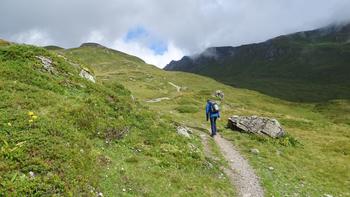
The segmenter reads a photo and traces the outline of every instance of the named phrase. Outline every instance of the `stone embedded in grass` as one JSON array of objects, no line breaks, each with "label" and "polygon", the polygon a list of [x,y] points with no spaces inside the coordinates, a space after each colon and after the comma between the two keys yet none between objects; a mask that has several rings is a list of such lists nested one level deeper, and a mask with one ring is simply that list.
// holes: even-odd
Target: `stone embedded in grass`
[{"label": "stone embedded in grass", "polygon": [[254,148],[255,149],[251,149],[250,152],[254,154],[259,154],[261,152],[259,150]]},{"label": "stone embedded in grass", "polygon": [[177,129],[177,133],[188,138],[191,138],[190,134],[192,133],[191,129],[187,128],[189,127],[182,126],[178,126]]},{"label": "stone embedded in grass", "polygon": [[271,171],[272,171],[275,169],[271,166],[267,168]]},{"label": "stone embedded in grass", "polygon": [[41,62],[43,66],[43,67],[46,71],[52,73],[52,75],[55,71],[55,70],[52,64],[53,63],[51,59],[43,56],[36,56],[37,59],[41,60]]},{"label": "stone embedded in grass", "polygon": [[35,173],[31,171],[28,173],[30,178],[35,178]]},{"label": "stone embedded in grass", "polygon": [[83,78],[84,78],[94,83],[96,83],[95,77],[87,70],[85,69],[83,69],[81,70],[79,75]]},{"label": "stone embedded in grass", "polygon": [[214,96],[222,100],[223,98],[224,100],[224,92],[220,90],[216,90],[214,94]]},{"label": "stone embedded in grass", "polygon": [[285,134],[285,132],[280,124],[276,119],[272,119],[263,117],[251,116],[232,116],[232,117],[228,119],[228,127],[232,129],[232,130],[236,130],[244,132],[251,133],[264,136],[269,136],[273,138],[283,137]]}]

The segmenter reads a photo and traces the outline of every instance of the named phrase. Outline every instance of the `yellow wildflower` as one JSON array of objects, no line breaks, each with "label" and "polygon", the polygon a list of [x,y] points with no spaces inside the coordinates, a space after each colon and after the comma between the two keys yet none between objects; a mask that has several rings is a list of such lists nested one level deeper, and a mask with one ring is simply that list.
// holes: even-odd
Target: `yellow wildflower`
[{"label": "yellow wildflower", "polygon": [[30,112],[32,111],[28,112],[29,117],[30,116],[34,116],[34,112]]},{"label": "yellow wildflower", "polygon": [[33,123],[33,121],[35,120],[31,119],[30,118],[29,123]]},{"label": "yellow wildflower", "polygon": [[11,127],[13,125],[9,122],[6,124]]},{"label": "yellow wildflower", "polygon": [[32,118],[34,120],[36,120],[38,117],[39,116],[33,115]]}]

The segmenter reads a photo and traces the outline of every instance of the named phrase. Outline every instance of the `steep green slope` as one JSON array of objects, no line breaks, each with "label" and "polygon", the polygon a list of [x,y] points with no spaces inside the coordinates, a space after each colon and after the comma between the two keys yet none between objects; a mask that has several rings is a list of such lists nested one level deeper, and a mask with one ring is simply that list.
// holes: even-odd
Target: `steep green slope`
[{"label": "steep green slope", "polygon": [[[120,63],[131,61],[132,57],[122,57],[105,49],[93,47],[83,47],[64,51],[67,56],[72,56],[83,62],[89,62],[100,80],[110,83],[118,82],[130,89],[134,98],[155,111],[159,112],[162,116],[181,124],[188,125],[196,130],[205,131],[209,129],[209,123],[205,122],[204,107],[207,98],[212,98],[213,92],[219,89],[225,93],[225,99],[221,102],[223,120],[219,121],[219,130],[226,138],[232,140],[254,167],[261,179],[266,192],[266,196],[322,196],[329,194],[336,196],[349,196],[348,188],[350,187],[350,169],[348,164],[350,160],[350,132],[349,116],[350,112],[346,109],[350,106],[347,100],[341,100],[315,104],[304,104],[285,101],[242,89],[238,89],[224,85],[208,78],[192,74],[179,72],[166,72],[149,65],[138,63]],[[285,128],[289,135],[285,138],[274,140],[233,132],[225,128],[227,118],[232,114],[243,115],[258,115],[277,118]],[[152,99],[166,97],[170,99],[152,103],[146,102]],[[261,153],[257,155],[250,152],[250,148],[258,148]],[[181,86],[179,93],[173,85]],[[275,170],[268,170],[272,166]]]},{"label": "steep green slope", "polygon": [[[204,157],[200,141],[187,139],[177,134],[171,121],[151,111],[132,99],[130,92],[117,82],[102,83],[98,78],[96,84],[79,76],[82,70],[88,71],[88,65],[41,48],[23,45],[0,46],[0,192],[0,196],[97,196],[100,191],[106,196],[186,196],[211,196],[215,194],[222,196],[232,196],[233,192],[227,179],[223,179],[217,161],[211,161]],[[51,67],[44,66],[39,57],[52,61]]]},{"label": "steep green slope", "polygon": [[259,44],[253,44],[237,47],[218,47],[210,48],[197,56],[189,57],[185,57],[179,61],[173,61],[165,67],[165,70],[182,71],[200,74],[211,77],[219,81],[232,86],[245,88],[259,91],[265,94],[291,101],[315,102],[322,101],[327,101],[333,99],[350,99],[350,46],[349,42],[350,36],[350,25],[335,27],[329,27],[312,31],[304,32],[278,37]]}]

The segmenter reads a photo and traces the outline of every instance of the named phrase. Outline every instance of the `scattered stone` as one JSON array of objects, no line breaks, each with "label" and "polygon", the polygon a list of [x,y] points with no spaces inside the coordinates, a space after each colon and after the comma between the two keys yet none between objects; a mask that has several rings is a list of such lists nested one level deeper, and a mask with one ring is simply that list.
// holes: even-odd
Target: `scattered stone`
[{"label": "scattered stone", "polygon": [[96,83],[95,77],[86,69],[82,69],[79,75],[84,78],[94,83]]},{"label": "scattered stone", "polygon": [[121,190],[124,192],[126,192],[126,189],[124,188]]},{"label": "scattered stone", "polygon": [[35,173],[31,171],[29,173],[29,177],[31,178],[35,178]]},{"label": "scattered stone", "polygon": [[279,150],[276,150],[276,154],[279,156],[283,153]]},{"label": "scattered stone", "polygon": [[333,195],[328,194],[324,194],[324,197],[333,197]]},{"label": "scattered stone", "polygon": [[178,126],[177,129],[177,133],[188,138],[191,138],[190,134],[192,133],[191,129],[187,128],[189,127],[182,126]]},{"label": "scattered stone", "polygon": [[261,152],[259,150],[254,148],[255,149],[251,149],[250,152],[254,154],[259,154]]},{"label": "scattered stone", "polygon": [[224,92],[220,90],[216,90],[218,91],[215,91],[214,96],[222,100],[223,98],[224,100]]},{"label": "scattered stone", "polygon": [[99,197],[103,197],[104,196],[102,192],[99,192],[97,196]]},{"label": "scattered stone", "polygon": [[271,166],[267,168],[271,171],[272,171],[275,169]]},{"label": "scattered stone", "polygon": [[266,135],[275,138],[281,137],[285,135],[285,132],[280,124],[276,119],[272,119],[263,117],[251,116],[232,116],[232,117],[228,119],[228,127],[234,130],[261,135],[265,136]]},{"label": "scattered stone", "polygon": [[167,97],[164,97],[160,98],[152,99],[145,102],[150,103],[155,103],[160,102],[164,100],[169,100],[171,99]]},{"label": "scattered stone", "polygon": [[52,60],[49,58],[42,56],[36,56],[37,59],[41,60],[43,67],[47,72],[54,73],[55,71],[55,70],[52,64]]}]

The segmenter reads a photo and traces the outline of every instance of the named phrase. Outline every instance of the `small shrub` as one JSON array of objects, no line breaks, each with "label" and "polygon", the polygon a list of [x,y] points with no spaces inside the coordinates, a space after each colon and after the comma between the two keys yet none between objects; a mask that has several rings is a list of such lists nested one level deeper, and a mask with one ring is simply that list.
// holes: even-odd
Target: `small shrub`
[{"label": "small shrub", "polygon": [[199,110],[200,109],[196,106],[192,105],[181,105],[183,106],[179,106],[175,108],[179,113],[197,113]]}]

